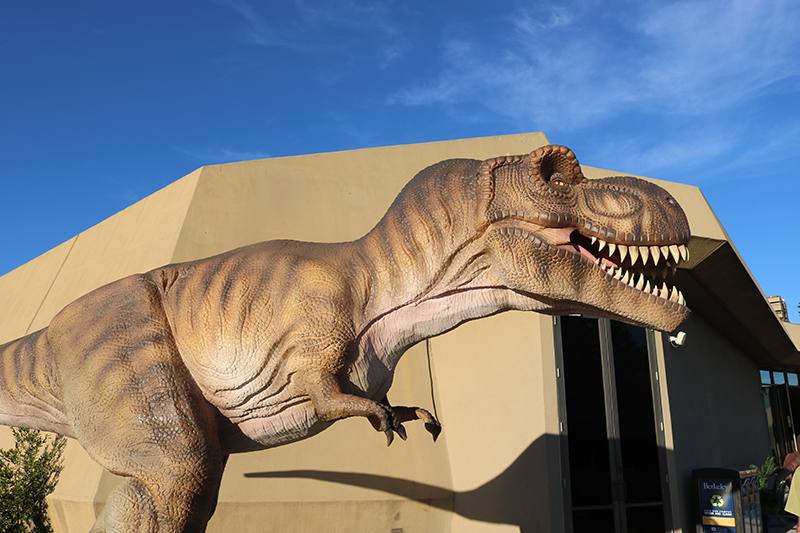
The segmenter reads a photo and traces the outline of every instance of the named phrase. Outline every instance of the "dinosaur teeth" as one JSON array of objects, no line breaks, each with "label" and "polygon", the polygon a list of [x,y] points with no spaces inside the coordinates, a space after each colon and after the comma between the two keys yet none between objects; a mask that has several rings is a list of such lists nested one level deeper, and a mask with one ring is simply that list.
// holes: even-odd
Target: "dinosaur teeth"
[{"label": "dinosaur teeth", "polygon": [[639,247],[640,256],[642,257],[642,265],[646,265],[649,257],[650,252],[649,248],[645,246],[640,246],[642,247]]},{"label": "dinosaur teeth", "polygon": [[[683,294],[674,287],[670,288],[665,282],[660,285],[651,283],[651,279],[666,278],[669,273],[675,274],[679,263],[689,260],[689,250],[685,244],[662,245],[627,245],[607,242],[601,238],[592,236],[590,239],[595,250],[594,265],[599,266],[605,274],[617,282],[623,282],[632,289],[683,306],[687,305]],[[505,226],[498,229],[501,235],[522,238],[528,240],[537,248],[550,253],[556,252],[559,257],[573,257],[577,262],[580,257],[571,250],[560,246],[553,246],[542,240],[535,234],[522,229]],[[499,211],[494,214],[502,218],[524,213],[516,211]],[[635,272],[630,271],[620,265],[627,260]],[[610,260],[619,250],[619,259]],[[598,255],[603,249],[608,249],[603,255]],[[554,214],[548,214],[547,217],[553,218]],[[533,216],[525,213],[526,217]]]},{"label": "dinosaur teeth", "polygon": [[678,294],[678,290],[674,287],[673,286],[669,296],[669,300],[677,303],[679,298]]},{"label": "dinosaur teeth", "polygon": [[650,246],[650,251],[652,258],[653,256],[653,261],[654,265],[658,265],[660,257],[660,249],[659,247],[654,245],[655,246]]},{"label": "dinosaur teeth", "polygon": [[676,263],[680,262],[681,256],[678,246],[673,244],[668,247],[669,251],[674,263]]},{"label": "dinosaur teeth", "polygon": [[629,246],[629,251],[631,259],[631,265],[635,265],[638,259],[639,255],[639,250],[638,246]]},{"label": "dinosaur teeth", "polygon": [[[604,250],[608,249],[603,255],[610,259],[619,251],[619,262],[621,263],[630,257],[630,266],[634,267],[643,266],[665,266],[675,266],[684,261],[689,261],[689,249],[683,244],[661,245],[627,245],[608,242],[596,236],[589,237],[594,254],[598,255]],[[597,228],[592,227],[590,231]]]},{"label": "dinosaur teeth", "polygon": [[[645,274],[641,272],[634,273],[609,263],[604,263],[599,258],[593,262],[601,267],[605,274],[619,282],[624,283],[631,288],[657,298],[670,301],[680,305],[685,306],[686,302],[683,294],[674,287],[670,288],[664,281],[660,286],[651,282]],[[651,267],[648,272],[656,270]]]}]

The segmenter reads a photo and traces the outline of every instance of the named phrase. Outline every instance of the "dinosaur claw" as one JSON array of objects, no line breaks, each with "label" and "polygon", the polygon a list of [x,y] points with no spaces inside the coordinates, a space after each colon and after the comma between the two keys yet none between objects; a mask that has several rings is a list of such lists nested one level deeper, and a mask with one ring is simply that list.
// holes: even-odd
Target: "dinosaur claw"
[{"label": "dinosaur claw", "polygon": [[425,423],[425,428],[432,436],[434,442],[436,442],[440,434],[442,429],[441,425],[436,424],[432,423]]},{"label": "dinosaur claw", "polygon": [[383,433],[385,433],[387,440],[387,447],[391,445],[393,441],[394,437],[394,433],[392,429],[388,429]]},{"label": "dinosaur claw", "polygon": [[407,434],[405,428],[399,423],[397,423],[394,429],[403,441],[407,440]]}]

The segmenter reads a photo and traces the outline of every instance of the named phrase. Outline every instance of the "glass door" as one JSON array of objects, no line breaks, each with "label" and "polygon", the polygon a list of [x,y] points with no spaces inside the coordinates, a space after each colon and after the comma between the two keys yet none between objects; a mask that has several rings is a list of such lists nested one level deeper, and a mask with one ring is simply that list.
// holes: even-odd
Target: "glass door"
[{"label": "glass door", "polygon": [[570,316],[556,319],[556,336],[564,478],[564,490],[567,530],[575,533],[590,532],[624,533],[669,531],[665,459],[659,401],[654,396],[658,375],[648,344],[652,345],[655,337],[645,329],[603,319]]}]

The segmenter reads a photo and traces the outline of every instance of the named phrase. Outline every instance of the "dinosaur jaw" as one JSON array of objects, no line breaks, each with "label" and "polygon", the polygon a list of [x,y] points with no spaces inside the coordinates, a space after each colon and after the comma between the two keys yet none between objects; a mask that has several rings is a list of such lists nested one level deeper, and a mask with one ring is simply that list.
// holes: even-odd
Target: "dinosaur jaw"
[{"label": "dinosaur jaw", "polygon": [[[569,242],[562,242],[559,246],[571,247],[598,267],[609,276],[642,292],[686,306],[682,293],[673,286],[669,287],[665,280],[670,274],[674,274],[680,264],[689,259],[689,252],[685,244],[643,245],[625,245],[607,242],[596,237],[585,237],[576,229],[569,233]],[[562,232],[570,230],[565,227]]]},{"label": "dinosaur jaw", "polygon": [[682,294],[674,287],[669,287],[663,278],[689,257],[684,244],[656,245],[630,245],[610,244],[597,238],[584,237],[576,227],[548,228],[524,221],[507,219],[490,230],[488,240],[500,264],[501,275],[507,280],[510,288],[553,301],[552,314],[579,312],[603,316],[663,331],[673,331],[690,313]]}]

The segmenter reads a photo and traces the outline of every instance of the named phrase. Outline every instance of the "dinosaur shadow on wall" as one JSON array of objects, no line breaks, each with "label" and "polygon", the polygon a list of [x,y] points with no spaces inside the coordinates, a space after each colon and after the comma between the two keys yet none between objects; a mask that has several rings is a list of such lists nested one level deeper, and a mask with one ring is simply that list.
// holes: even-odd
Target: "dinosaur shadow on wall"
[{"label": "dinosaur shadow on wall", "polygon": [[[558,529],[553,522],[560,519],[560,512],[556,511],[561,505],[560,499],[559,480],[548,479],[547,457],[557,457],[558,437],[554,435],[544,435],[533,442],[499,475],[477,488],[467,491],[460,492],[441,487],[399,478],[364,473],[311,470],[295,470],[245,473],[246,478],[304,478],[377,490],[452,512],[470,520],[518,526],[520,533],[532,533],[545,530]],[[558,468],[552,468],[557,475]]]}]

